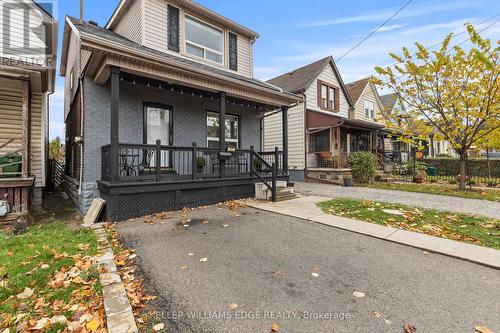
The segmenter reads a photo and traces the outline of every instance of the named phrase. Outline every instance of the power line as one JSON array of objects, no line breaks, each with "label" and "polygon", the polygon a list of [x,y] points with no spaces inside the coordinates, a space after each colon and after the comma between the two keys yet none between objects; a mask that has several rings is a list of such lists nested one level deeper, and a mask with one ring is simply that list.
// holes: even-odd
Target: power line
[{"label": "power line", "polygon": [[413,0],[408,0],[403,6],[390,17],[383,23],[368,35],[360,41],[354,46],[336,60],[336,62],[339,62],[340,60],[351,52],[368,39],[377,32],[390,21],[398,14],[408,6],[412,1]]}]

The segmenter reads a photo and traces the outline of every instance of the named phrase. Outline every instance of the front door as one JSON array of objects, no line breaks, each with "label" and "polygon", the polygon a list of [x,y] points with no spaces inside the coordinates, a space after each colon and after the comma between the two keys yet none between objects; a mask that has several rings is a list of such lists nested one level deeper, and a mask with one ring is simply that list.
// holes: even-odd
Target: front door
[{"label": "front door", "polygon": [[[157,104],[146,104],[144,110],[144,144],[156,144],[156,140],[161,140],[162,145],[172,145],[172,112],[171,107]],[[170,166],[170,155],[165,153],[161,157],[161,165],[164,167]],[[153,155],[152,162],[155,158]]]}]

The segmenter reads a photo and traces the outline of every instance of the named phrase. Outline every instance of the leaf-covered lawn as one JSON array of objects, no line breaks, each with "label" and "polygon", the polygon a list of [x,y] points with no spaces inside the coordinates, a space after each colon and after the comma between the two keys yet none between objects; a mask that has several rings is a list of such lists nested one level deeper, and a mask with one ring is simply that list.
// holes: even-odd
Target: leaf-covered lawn
[{"label": "leaf-covered lawn", "polygon": [[463,214],[445,212],[428,209],[415,208],[400,204],[393,204],[370,201],[346,199],[335,199],[317,204],[326,213],[393,227],[397,228],[470,243],[493,248],[500,249],[500,221],[494,219]]},{"label": "leaf-covered lawn", "polygon": [[8,328],[13,332],[37,329],[44,332],[65,332],[72,331],[105,332],[104,311],[102,304],[102,291],[98,279],[98,270],[92,258],[97,252],[97,240],[92,230],[74,231],[67,229],[61,221],[29,227],[24,235],[14,236],[0,232],[0,332]]},{"label": "leaf-covered lawn", "polygon": [[395,183],[377,182],[375,183],[363,185],[364,186],[372,188],[385,189],[432,194],[445,195],[465,198],[474,199],[480,199],[498,202],[500,202],[500,190],[483,188],[485,189],[475,189],[459,190],[457,185],[438,184],[427,184],[405,183]]}]

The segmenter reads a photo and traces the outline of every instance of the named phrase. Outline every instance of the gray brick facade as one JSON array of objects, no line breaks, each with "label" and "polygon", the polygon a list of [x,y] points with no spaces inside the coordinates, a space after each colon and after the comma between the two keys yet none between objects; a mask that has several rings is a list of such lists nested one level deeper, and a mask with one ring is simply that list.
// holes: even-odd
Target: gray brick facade
[{"label": "gray brick facade", "polygon": [[[194,141],[201,147],[206,147],[206,111],[218,111],[219,107],[216,100],[172,92],[167,89],[161,89],[120,81],[120,108],[119,113],[120,135],[120,143],[143,143],[143,105],[147,102],[159,103],[172,106],[173,112],[173,145],[182,146],[190,146]],[[110,85],[96,85],[91,79],[86,79],[84,86],[84,177],[83,181],[88,189],[82,188],[82,195],[85,207],[90,203],[89,199],[97,194],[95,187],[91,186],[101,177],[101,146],[110,143]],[[260,119],[263,114],[258,112],[254,109],[231,104],[227,104],[226,113],[239,115],[241,148],[247,149],[251,144],[258,149],[260,145]]]}]

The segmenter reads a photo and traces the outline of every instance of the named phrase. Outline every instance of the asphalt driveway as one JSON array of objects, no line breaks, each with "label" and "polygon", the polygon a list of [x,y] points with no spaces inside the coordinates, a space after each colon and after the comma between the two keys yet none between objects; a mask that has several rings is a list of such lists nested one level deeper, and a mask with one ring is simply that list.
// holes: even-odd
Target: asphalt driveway
[{"label": "asphalt driveway", "polygon": [[[273,323],[279,323],[282,332],[402,332],[405,322],[414,325],[418,332],[474,332],[474,325],[483,325],[496,332],[500,331],[500,271],[452,258],[302,220],[248,208],[231,211],[219,206],[191,210],[185,216],[174,212],[171,217],[151,225],[140,219],[121,223],[117,227],[125,244],[137,250],[139,268],[146,280],[148,288],[159,296],[157,306],[170,332],[269,332]],[[183,227],[181,220],[190,219],[189,227]],[[354,292],[364,293],[365,297],[354,297]],[[236,309],[229,309],[229,304],[237,304]]]}]

